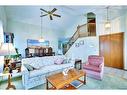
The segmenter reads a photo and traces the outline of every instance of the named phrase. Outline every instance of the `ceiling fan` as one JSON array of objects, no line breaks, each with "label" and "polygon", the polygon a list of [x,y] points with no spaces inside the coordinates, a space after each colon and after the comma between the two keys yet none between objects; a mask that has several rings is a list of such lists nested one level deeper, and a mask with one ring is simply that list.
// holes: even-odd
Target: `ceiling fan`
[{"label": "ceiling fan", "polygon": [[39,9],[47,14],[45,14],[43,15],[42,13],[40,17],[49,16],[50,20],[53,20],[53,16],[60,17],[62,17],[60,15],[53,13],[58,9],[55,8],[50,11],[47,11],[41,8]]}]

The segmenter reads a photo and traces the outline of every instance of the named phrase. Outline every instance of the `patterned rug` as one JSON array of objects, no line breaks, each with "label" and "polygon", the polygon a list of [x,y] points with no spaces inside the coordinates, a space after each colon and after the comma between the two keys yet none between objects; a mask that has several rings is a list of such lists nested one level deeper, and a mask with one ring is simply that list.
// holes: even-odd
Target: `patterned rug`
[{"label": "patterned rug", "polygon": [[[115,89],[123,89],[127,90],[127,79],[122,78],[114,75],[109,74],[105,74],[103,80],[101,81],[91,78],[87,77],[86,85],[82,85],[82,86],[78,88],[78,90],[93,89],[91,90],[97,89],[101,90],[102,89],[106,89],[104,90],[108,89],[106,90],[110,89],[108,90],[112,89],[110,90]],[[16,87],[16,89],[21,90],[23,90],[24,89],[22,85],[21,77],[16,77],[18,78],[13,78],[12,83],[13,81],[13,83]],[[45,90],[46,88],[45,84],[38,86],[31,89],[29,90]],[[6,89],[7,85],[7,81],[3,81],[1,82],[0,83],[0,90],[5,89]]]}]

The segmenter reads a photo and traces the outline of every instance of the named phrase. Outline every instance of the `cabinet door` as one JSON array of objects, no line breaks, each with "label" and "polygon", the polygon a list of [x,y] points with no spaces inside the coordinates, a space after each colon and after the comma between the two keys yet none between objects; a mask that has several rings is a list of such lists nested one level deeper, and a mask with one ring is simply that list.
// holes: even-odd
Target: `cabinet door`
[{"label": "cabinet door", "polygon": [[119,33],[115,34],[101,36],[99,37],[100,47],[100,55],[104,56],[105,67],[106,66],[112,67],[116,68],[123,69],[123,63],[124,65],[123,60],[123,33]]},{"label": "cabinet door", "polygon": [[111,35],[111,40],[110,38],[111,42],[110,40],[111,44],[111,53],[110,51],[111,55],[111,63],[112,67],[119,68],[119,69],[123,69],[123,33],[117,33],[119,34],[115,34]]},{"label": "cabinet door", "polygon": [[101,36],[99,37],[100,51],[100,55],[104,57],[104,62],[105,66],[113,66],[111,65],[110,52],[110,35],[105,35],[107,36]]}]

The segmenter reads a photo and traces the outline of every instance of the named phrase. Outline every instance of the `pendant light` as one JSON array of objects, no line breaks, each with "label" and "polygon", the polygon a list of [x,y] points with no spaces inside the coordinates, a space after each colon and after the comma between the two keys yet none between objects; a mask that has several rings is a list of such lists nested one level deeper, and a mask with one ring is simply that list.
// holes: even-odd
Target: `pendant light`
[{"label": "pendant light", "polygon": [[43,37],[42,36],[42,15],[43,13],[41,11],[41,17],[40,15],[41,19],[41,38],[40,36],[39,42],[44,42],[45,41]]},{"label": "pendant light", "polygon": [[109,14],[108,13],[109,7],[105,8],[107,9],[107,16],[105,24],[105,29],[110,29],[111,28],[111,24],[109,18]]}]

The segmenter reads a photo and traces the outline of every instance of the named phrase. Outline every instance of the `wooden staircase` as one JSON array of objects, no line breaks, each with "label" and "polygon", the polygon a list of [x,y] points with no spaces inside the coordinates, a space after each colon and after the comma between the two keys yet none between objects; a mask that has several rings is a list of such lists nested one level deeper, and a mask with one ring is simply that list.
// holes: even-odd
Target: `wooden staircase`
[{"label": "wooden staircase", "polygon": [[96,36],[96,24],[94,23],[89,23],[81,25],[79,27],[79,24],[76,31],[66,44],[64,44],[63,54],[66,54],[67,52],[75,42],[78,38],[92,36]]}]

